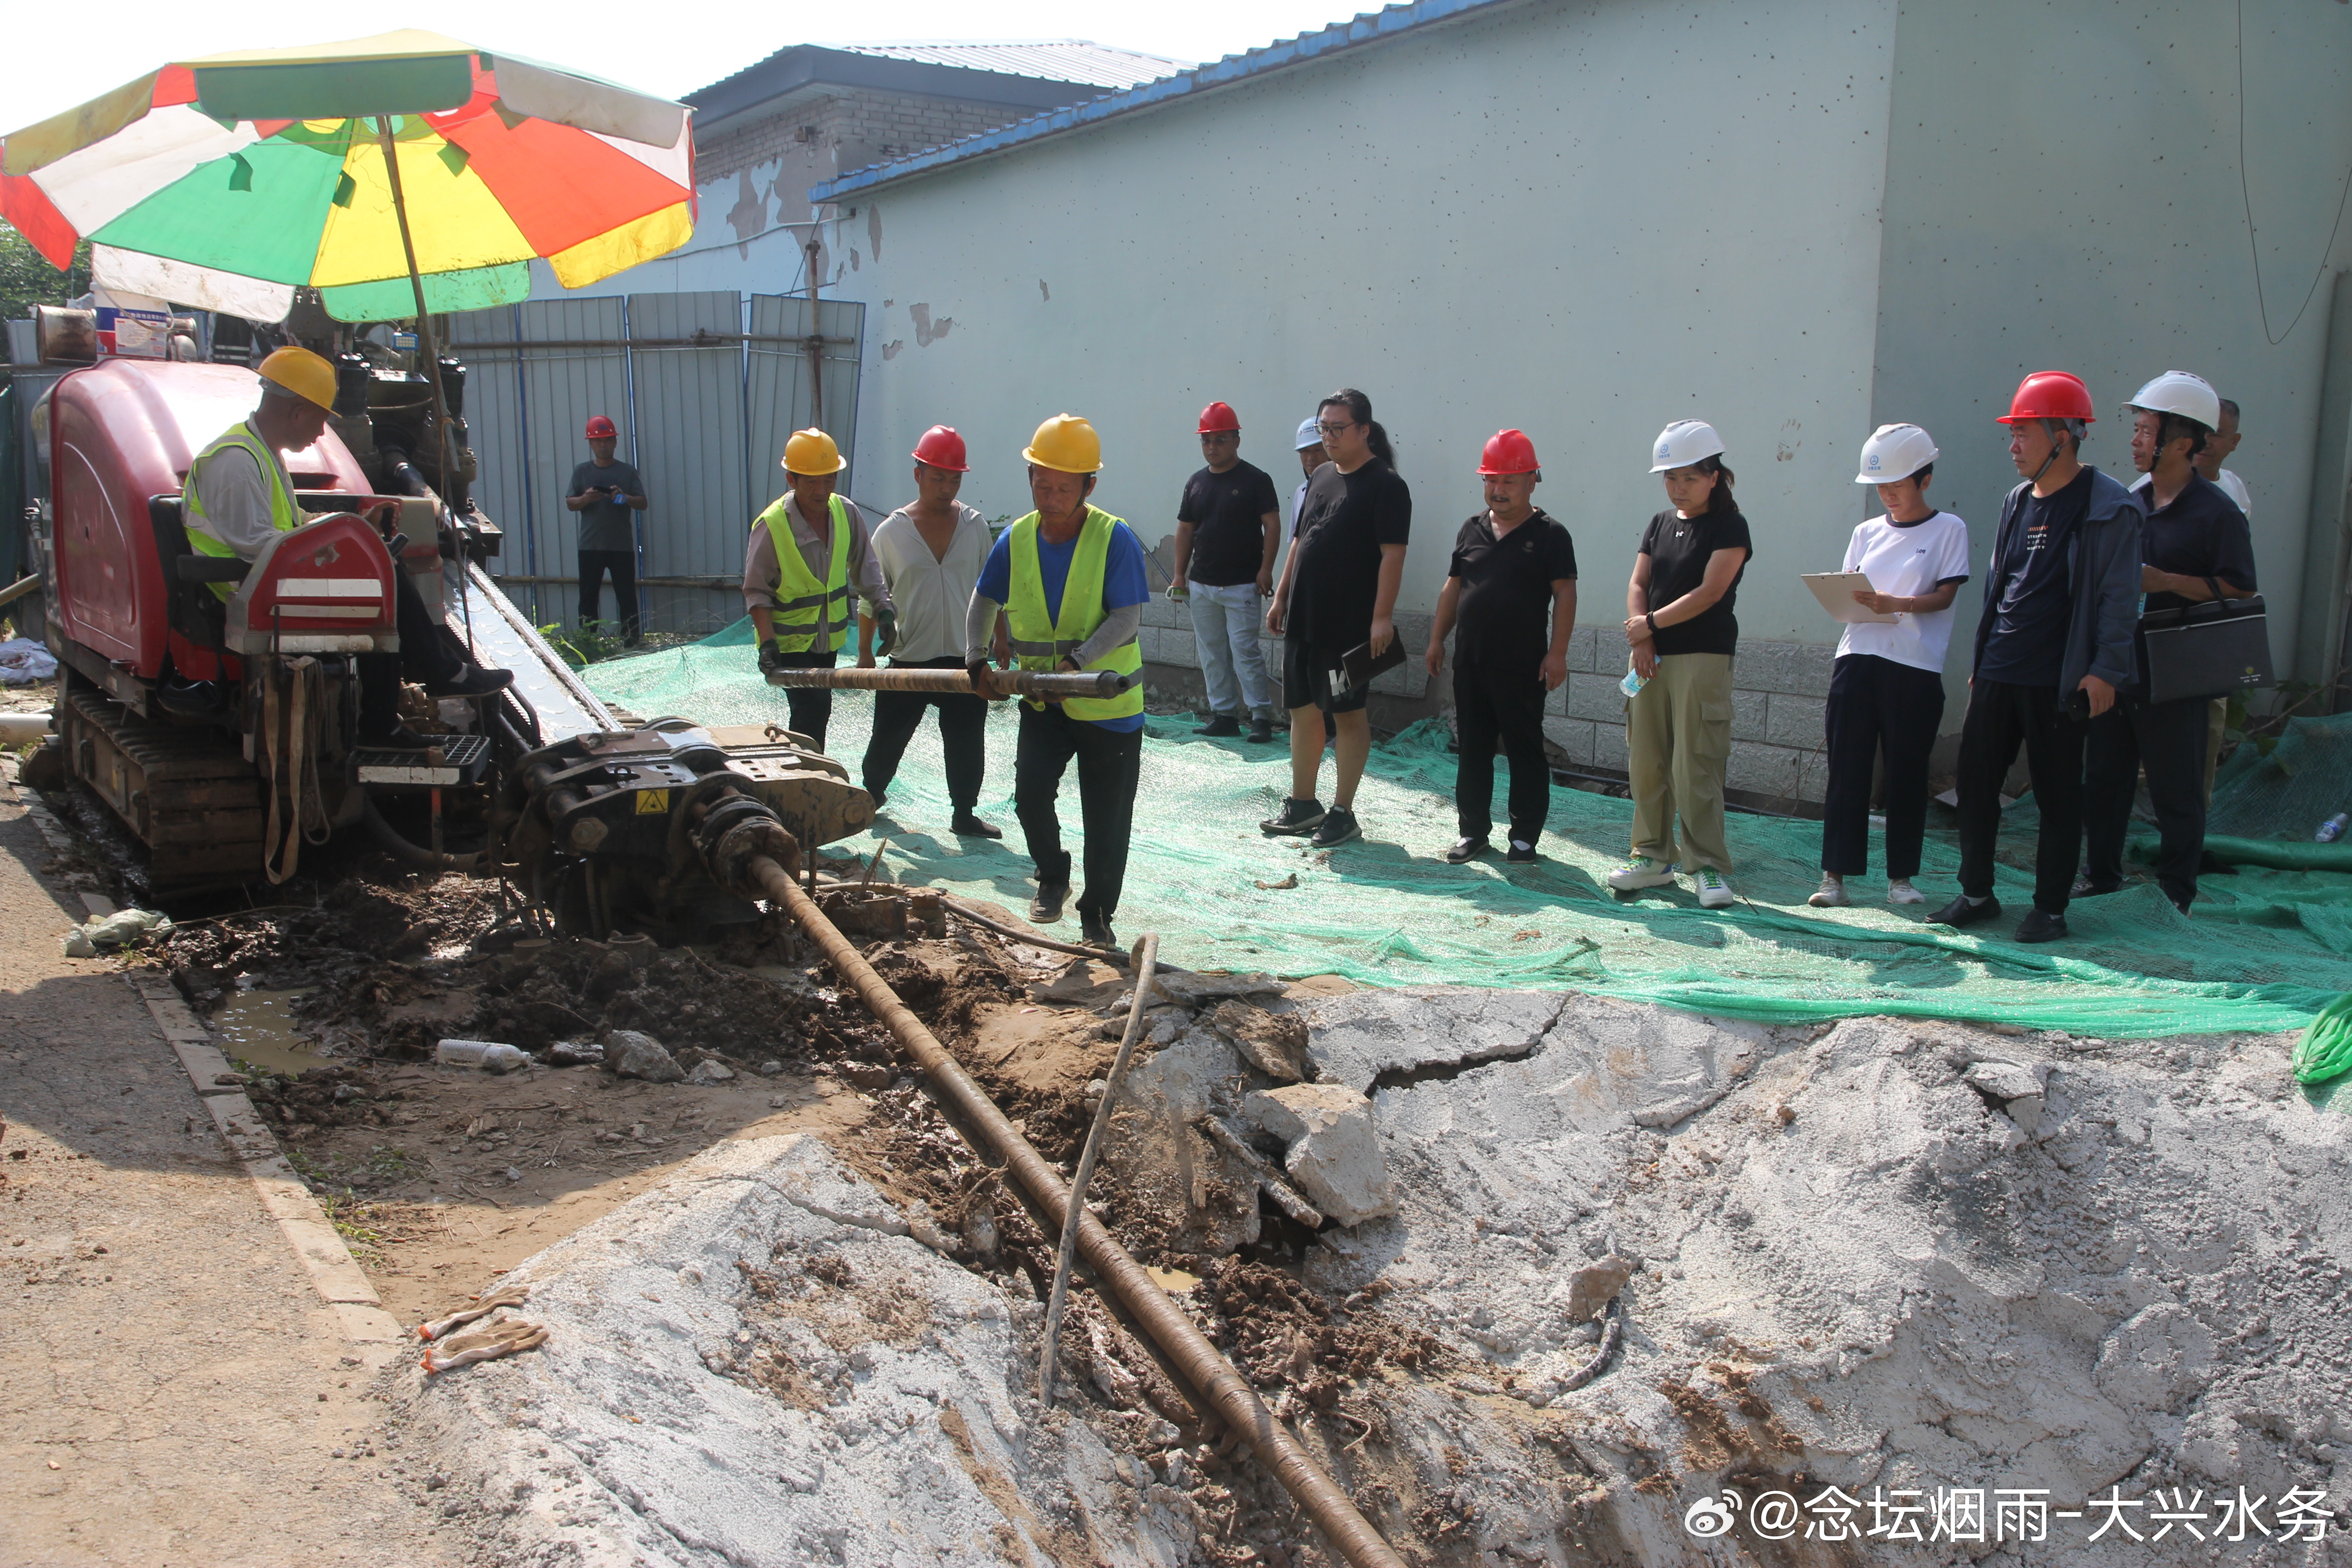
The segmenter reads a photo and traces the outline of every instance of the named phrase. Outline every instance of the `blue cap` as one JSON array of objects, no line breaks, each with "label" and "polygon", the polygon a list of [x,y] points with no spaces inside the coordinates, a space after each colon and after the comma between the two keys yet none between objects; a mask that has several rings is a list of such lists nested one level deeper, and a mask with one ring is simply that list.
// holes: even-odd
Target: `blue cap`
[{"label": "blue cap", "polygon": [[1297,430],[1295,449],[1302,451],[1321,444],[1323,439],[1317,416],[1310,416],[1300,424]]}]

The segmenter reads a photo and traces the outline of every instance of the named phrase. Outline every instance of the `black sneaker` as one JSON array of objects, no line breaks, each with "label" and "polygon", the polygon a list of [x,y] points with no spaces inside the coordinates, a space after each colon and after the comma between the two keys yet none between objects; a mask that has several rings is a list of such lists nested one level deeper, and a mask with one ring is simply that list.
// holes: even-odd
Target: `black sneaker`
[{"label": "black sneaker", "polygon": [[1082,916],[1082,941],[1085,944],[1114,949],[1119,949],[1118,941],[1108,919],[1097,913],[1087,913]]},{"label": "black sneaker", "polygon": [[434,697],[482,696],[499,691],[511,685],[514,678],[510,670],[487,668],[468,662],[462,663],[448,680],[427,684],[427,694]]},{"label": "black sneaker", "polygon": [[1003,836],[1002,829],[980,818],[973,812],[961,811],[955,814],[951,823],[951,831],[960,836],[995,839],[1001,839]]},{"label": "black sneaker", "polygon": [[1195,733],[1203,737],[1224,738],[1238,736],[1242,732],[1238,719],[1223,715],[1214,715],[1209,722],[1196,728]]},{"label": "black sneaker", "polygon": [[1535,846],[1532,842],[1513,838],[1504,858],[1509,863],[1533,863],[1539,858]]},{"label": "black sneaker", "polygon": [[2014,939],[2022,943],[2041,943],[2064,939],[2069,933],[2064,916],[2035,909],[2028,913],[2017,928]]},{"label": "black sneaker", "polygon": [[1270,837],[1297,837],[1314,833],[1325,818],[1326,813],[1316,799],[1286,799],[1281,811],[1275,816],[1260,821],[1261,832]]},{"label": "black sneaker", "polygon": [[1328,849],[1360,837],[1360,829],[1351,810],[1335,806],[1323,816],[1309,842],[1317,849]]},{"label": "black sneaker", "polygon": [[2070,900],[2109,895],[2120,890],[2123,883],[2103,884],[2096,883],[2086,874],[2074,879],[2070,889]]},{"label": "black sneaker", "polygon": [[1484,836],[1460,837],[1445,851],[1444,858],[1448,864],[1464,864],[1491,850],[1491,842]]},{"label": "black sneaker", "polygon": [[1931,918],[1929,922],[1959,928],[2000,918],[2001,911],[1998,899],[1989,896],[1980,903],[1970,903],[1965,895],[1958,895]]},{"label": "black sneaker", "polygon": [[1253,720],[1246,737],[1250,742],[1262,744],[1271,742],[1275,737],[1274,728],[1270,720],[1261,718]]},{"label": "black sneaker", "polygon": [[1065,903],[1069,894],[1069,884],[1065,883],[1040,883],[1028,910],[1028,917],[1034,923],[1047,924],[1057,922],[1062,919]]}]

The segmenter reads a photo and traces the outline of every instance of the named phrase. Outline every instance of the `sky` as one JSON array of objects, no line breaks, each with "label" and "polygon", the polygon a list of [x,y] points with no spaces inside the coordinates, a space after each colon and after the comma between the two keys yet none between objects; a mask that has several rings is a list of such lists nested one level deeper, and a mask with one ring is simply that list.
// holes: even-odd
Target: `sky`
[{"label": "sky", "polygon": [[1186,5],[1126,10],[1073,0],[1016,0],[985,6],[933,0],[864,0],[852,31],[836,10],[803,13],[804,33],[772,7],[727,4],[692,8],[690,26],[651,26],[645,5],[613,0],[470,0],[467,5],[370,10],[357,30],[353,12],[329,14],[314,4],[249,0],[234,7],[193,6],[181,0],[114,0],[105,8],[101,37],[93,37],[89,18],[68,5],[28,7],[8,23],[8,52],[16,61],[48,61],[44,70],[14,70],[0,92],[0,134],[74,107],[166,61],[235,48],[325,41],[406,25],[439,31],[495,52],[502,47],[671,98],[706,86],[790,44],[839,40],[1081,38],[1192,62],[1212,60],[1322,26],[1356,13],[1347,0],[1187,0]]}]

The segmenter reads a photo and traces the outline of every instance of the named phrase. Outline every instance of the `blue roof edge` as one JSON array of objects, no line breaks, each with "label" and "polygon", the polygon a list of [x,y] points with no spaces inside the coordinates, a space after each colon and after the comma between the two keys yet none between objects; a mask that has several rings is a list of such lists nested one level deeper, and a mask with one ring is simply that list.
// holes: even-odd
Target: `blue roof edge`
[{"label": "blue roof edge", "polygon": [[1412,0],[1219,61],[1034,116],[964,140],[853,172],[810,188],[811,203],[824,203],[1123,115],[1166,105],[1203,91],[1237,83],[1282,68],[1305,64],[1338,52],[1479,12],[1518,4],[1523,0]]}]

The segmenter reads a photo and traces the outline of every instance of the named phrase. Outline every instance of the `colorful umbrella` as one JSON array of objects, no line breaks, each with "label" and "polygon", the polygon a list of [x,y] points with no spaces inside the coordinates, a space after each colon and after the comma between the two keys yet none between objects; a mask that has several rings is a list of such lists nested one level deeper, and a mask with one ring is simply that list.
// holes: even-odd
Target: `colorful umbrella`
[{"label": "colorful umbrella", "polygon": [[407,30],[331,45],[234,52],[170,65],[90,102],[0,140],[0,213],[60,268],[81,238],[92,242],[93,274],[103,286],[270,322],[285,318],[296,286],[317,287],[329,313],[344,321],[399,320],[418,313],[476,310],[528,298],[530,258],[546,258],[563,286],[581,287],[677,247],[695,226],[690,118],[687,107],[520,57],[490,54],[432,32]]}]

